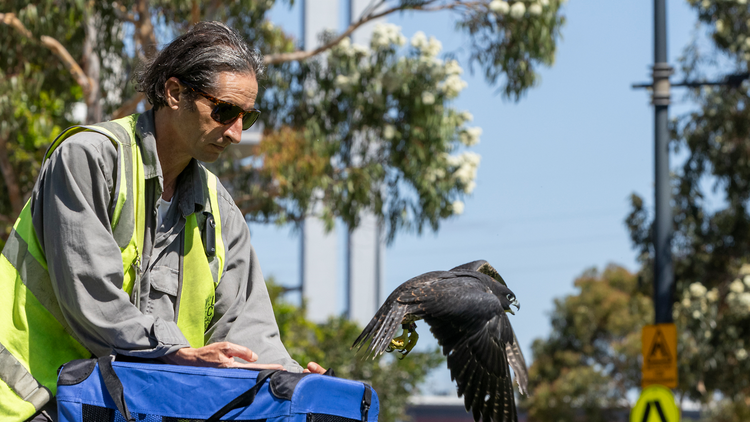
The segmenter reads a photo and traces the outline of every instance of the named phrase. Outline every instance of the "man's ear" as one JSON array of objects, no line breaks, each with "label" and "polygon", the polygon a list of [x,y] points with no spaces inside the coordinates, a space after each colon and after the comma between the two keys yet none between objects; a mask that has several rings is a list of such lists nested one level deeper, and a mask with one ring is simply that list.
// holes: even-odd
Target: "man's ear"
[{"label": "man's ear", "polygon": [[167,105],[170,108],[175,110],[179,108],[181,93],[183,88],[182,86],[175,77],[170,77],[165,83],[165,94]]}]

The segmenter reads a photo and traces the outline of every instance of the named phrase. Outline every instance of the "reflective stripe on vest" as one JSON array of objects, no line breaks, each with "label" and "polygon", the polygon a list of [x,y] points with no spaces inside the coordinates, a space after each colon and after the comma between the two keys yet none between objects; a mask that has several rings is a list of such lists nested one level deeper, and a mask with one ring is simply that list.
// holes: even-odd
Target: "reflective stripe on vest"
[{"label": "reflective stripe on vest", "polygon": [[[49,277],[46,259],[33,227],[29,200],[16,222],[0,258],[0,419],[25,420],[41,408],[56,391],[56,371],[59,366],[71,360],[90,357],[91,353],[81,345],[63,317]],[[110,211],[113,236],[121,250],[123,267],[123,290],[130,294],[139,280],[140,260],[145,228],[145,178],[141,153],[135,139],[135,126],[138,115],[90,126],[78,126],[67,129],[53,142],[45,155],[45,161],[66,138],[82,131],[95,131],[108,137],[117,149],[117,172],[119,176],[113,194],[116,199]],[[201,176],[210,199],[204,212],[216,220],[216,251],[214,256],[207,258],[195,214],[188,216],[185,229],[183,268],[176,312],[177,324],[193,347],[203,346],[205,341],[203,334],[213,315],[214,291],[221,277],[224,264],[224,247],[221,237],[221,219],[218,208],[216,185],[216,177],[201,166]]]}]

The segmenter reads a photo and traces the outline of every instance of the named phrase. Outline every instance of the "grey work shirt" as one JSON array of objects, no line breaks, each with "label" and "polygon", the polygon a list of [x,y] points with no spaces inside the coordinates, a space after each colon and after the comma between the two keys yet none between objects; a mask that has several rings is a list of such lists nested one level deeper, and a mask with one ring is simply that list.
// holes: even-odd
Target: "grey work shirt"
[{"label": "grey work shirt", "polygon": [[[156,148],[153,110],[139,116],[136,131],[143,157],[145,174],[146,222],[140,290],[134,286],[132,298],[122,289],[123,269],[120,250],[111,231],[110,215],[117,178],[117,150],[109,138],[94,132],[81,132],[64,141],[53,153],[43,167],[32,195],[33,224],[46,257],[53,287],[65,319],[83,345],[96,356],[107,354],[113,349],[120,354],[145,358],[160,357],[190,345],[176,325],[175,307],[179,290],[181,254],[186,217],[196,211],[200,217],[209,202],[200,179],[198,164],[194,159],[179,177],[172,204],[162,224],[158,227],[157,211],[163,187],[163,178]],[[260,356],[257,363],[279,363],[289,371],[301,372],[302,368],[291,358],[281,342],[265,284],[244,217],[224,187],[217,185],[222,237],[226,251],[224,271],[217,287],[214,315],[206,333],[207,343],[228,341],[248,347]]]}]

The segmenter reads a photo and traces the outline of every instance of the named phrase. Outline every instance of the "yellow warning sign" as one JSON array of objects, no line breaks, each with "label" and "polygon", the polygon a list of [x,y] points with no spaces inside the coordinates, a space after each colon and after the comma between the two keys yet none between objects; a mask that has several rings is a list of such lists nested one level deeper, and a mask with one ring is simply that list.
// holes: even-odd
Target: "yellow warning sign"
[{"label": "yellow warning sign", "polygon": [[677,388],[677,338],[675,325],[670,323],[644,326],[642,332],[642,353],[643,357],[642,374],[642,389],[654,384],[662,385],[671,388]]},{"label": "yellow warning sign", "polygon": [[631,409],[630,422],[678,422],[680,418],[680,412],[678,407],[670,390],[660,385],[653,385],[643,390],[635,406]]}]

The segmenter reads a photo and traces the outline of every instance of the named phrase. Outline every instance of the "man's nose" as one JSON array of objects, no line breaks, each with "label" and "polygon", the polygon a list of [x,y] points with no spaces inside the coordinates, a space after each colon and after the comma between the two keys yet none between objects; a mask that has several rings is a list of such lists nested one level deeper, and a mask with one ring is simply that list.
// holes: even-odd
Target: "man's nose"
[{"label": "man's nose", "polygon": [[235,119],[235,121],[231,123],[225,132],[225,136],[229,138],[232,143],[236,144],[240,143],[241,138],[243,129],[242,126],[243,126],[242,117]]}]

